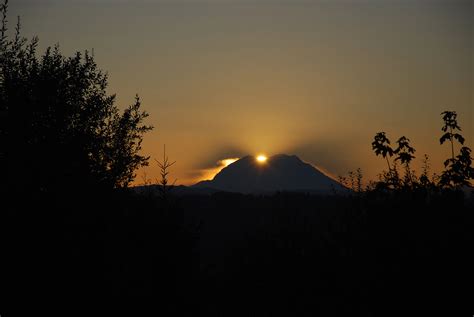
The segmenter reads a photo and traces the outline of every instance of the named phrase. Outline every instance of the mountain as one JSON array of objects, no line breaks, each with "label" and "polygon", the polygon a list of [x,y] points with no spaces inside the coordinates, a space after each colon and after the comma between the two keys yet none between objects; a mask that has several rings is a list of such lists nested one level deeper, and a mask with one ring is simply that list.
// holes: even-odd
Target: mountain
[{"label": "mountain", "polygon": [[304,162],[295,155],[291,156],[283,154],[279,154],[269,158],[264,162],[258,162],[254,156],[246,156],[229,165],[220,171],[212,180],[203,181],[191,186],[194,188],[205,188],[223,191],[239,192],[244,193],[256,193],[282,191],[299,191],[330,194],[335,190],[343,190],[342,185],[324,174],[314,166]]}]

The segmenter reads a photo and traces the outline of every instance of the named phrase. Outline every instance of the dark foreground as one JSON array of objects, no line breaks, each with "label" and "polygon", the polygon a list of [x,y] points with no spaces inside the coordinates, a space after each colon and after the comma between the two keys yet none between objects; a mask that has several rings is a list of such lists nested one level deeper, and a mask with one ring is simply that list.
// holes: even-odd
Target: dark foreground
[{"label": "dark foreground", "polygon": [[[371,194],[360,197],[322,197],[299,194],[277,194],[268,198],[225,193],[203,196],[170,197],[167,202],[147,195],[138,195],[128,191],[101,193],[95,191],[79,195],[68,193],[47,197],[9,197],[17,202],[2,213],[3,243],[5,248],[3,286],[6,293],[2,300],[3,309],[16,316],[25,303],[42,302],[38,312],[56,310],[58,302],[74,304],[68,306],[71,311],[89,304],[92,299],[103,301],[111,297],[129,300],[139,300],[151,310],[149,315],[256,316],[397,316],[470,315],[474,313],[472,301],[472,262],[474,223],[472,200],[460,198],[458,194],[452,193],[427,197],[425,193]],[[126,301],[116,301],[115,308]]]}]

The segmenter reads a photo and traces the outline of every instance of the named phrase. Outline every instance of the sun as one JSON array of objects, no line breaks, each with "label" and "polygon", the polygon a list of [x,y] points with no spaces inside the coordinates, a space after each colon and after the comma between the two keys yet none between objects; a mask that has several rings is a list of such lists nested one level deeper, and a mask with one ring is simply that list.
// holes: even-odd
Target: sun
[{"label": "sun", "polygon": [[256,159],[259,163],[263,163],[267,161],[267,157],[264,155],[258,155],[256,158]]}]

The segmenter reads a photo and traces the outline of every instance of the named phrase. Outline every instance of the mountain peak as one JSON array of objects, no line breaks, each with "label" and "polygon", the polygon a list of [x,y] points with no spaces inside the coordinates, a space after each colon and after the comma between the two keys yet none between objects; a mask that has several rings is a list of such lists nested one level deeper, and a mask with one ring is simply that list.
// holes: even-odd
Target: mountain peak
[{"label": "mountain peak", "polygon": [[217,190],[246,193],[272,192],[279,191],[299,191],[329,193],[335,189],[341,189],[342,187],[339,183],[325,175],[318,169],[310,164],[304,162],[297,155],[278,154],[270,157],[264,162],[258,162],[255,156],[248,155],[227,166],[223,169],[211,180],[198,183],[194,187],[207,188],[212,188]]}]

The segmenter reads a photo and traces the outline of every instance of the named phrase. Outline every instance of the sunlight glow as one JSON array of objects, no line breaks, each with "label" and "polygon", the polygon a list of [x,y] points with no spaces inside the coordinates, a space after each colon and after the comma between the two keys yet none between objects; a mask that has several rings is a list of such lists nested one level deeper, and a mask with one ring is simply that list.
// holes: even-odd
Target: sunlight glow
[{"label": "sunlight glow", "polygon": [[238,158],[227,158],[229,159],[224,159],[219,161],[219,165],[224,166],[222,167],[226,167],[231,164],[238,160]]},{"label": "sunlight glow", "polygon": [[266,162],[267,158],[265,155],[258,155],[256,158],[256,159],[259,163],[263,163]]},{"label": "sunlight glow", "polygon": [[199,177],[197,180],[193,180],[194,184],[196,181],[207,180],[212,180],[222,169],[239,160],[239,158],[228,158],[220,160],[216,161],[216,166],[203,169],[199,170]]}]

